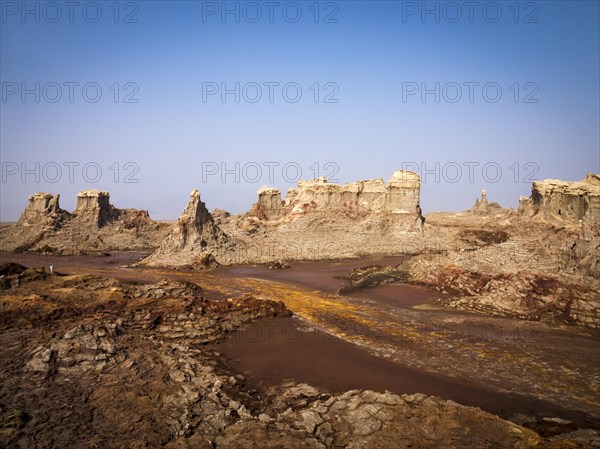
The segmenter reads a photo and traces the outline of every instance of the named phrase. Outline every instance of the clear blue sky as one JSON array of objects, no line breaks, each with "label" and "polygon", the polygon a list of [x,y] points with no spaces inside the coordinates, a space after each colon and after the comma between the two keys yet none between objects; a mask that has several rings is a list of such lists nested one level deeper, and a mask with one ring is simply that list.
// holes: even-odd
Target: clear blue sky
[{"label": "clear blue sky", "polygon": [[[472,12],[461,2],[428,2],[423,12],[422,2],[281,2],[272,9],[263,2],[226,2],[230,12],[223,17],[222,2],[120,2],[82,2],[72,11],[61,2],[27,2],[25,12],[21,2],[2,1],[0,73],[2,84],[0,143],[2,166],[0,221],[16,220],[32,192],[62,193],[61,206],[72,211],[77,191],[92,188],[108,190],[115,206],[148,209],[155,219],[177,218],[192,188],[199,188],[207,207],[240,212],[250,208],[260,187],[269,184],[285,190],[294,184],[299,167],[305,179],[335,171],[340,182],[380,177],[388,180],[392,172],[415,163],[424,176],[420,202],[424,211],[468,209],[484,187],[490,199],[515,208],[519,195],[529,195],[530,179],[582,179],[588,171],[600,172],[599,1],[479,2]],[[222,103],[221,87],[234,91],[239,82],[239,103],[231,92]],[[232,172],[222,179],[221,168],[235,169],[239,161],[239,183]],[[299,86],[303,97],[291,103]],[[103,95],[94,103],[98,86]],[[494,103],[499,86],[503,95]],[[269,164],[272,168],[273,182],[269,182]],[[432,92],[422,97],[422,87]],[[263,96],[257,99],[257,85]]]}]

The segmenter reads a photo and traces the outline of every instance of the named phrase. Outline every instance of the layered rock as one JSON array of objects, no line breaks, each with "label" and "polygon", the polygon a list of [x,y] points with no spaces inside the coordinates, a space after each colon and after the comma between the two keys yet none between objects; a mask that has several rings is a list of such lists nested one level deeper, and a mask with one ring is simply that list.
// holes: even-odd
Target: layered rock
[{"label": "layered rock", "polygon": [[80,219],[88,221],[100,227],[101,227],[110,222],[115,218],[115,208],[110,203],[110,196],[108,192],[96,190],[85,190],[77,194],[77,205],[74,214]]},{"label": "layered rock", "polygon": [[580,220],[585,220],[595,223],[600,223],[600,175],[588,173],[585,179],[577,182],[573,182],[550,179],[533,182],[531,198],[520,197],[519,211],[526,215],[539,216],[547,220],[558,220],[572,222]]},{"label": "layered rock", "polygon": [[141,263],[150,266],[171,266],[197,268],[210,266],[214,266],[216,261],[212,253],[221,247],[227,240],[227,236],[216,224],[212,216],[206,208],[205,203],[200,200],[200,192],[196,189],[191,192],[189,201],[171,232],[155,251]]},{"label": "layered rock", "polygon": [[[557,254],[550,258],[544,258],[553,262],[562,274],[582,276],[595,284],[600,274],[600,174],[588,173],[585,179],[577,182],[562,181],[551,179],[532,183],[532,193],[530,198],[521,197],[518,211],[523,218],[557,227],[564,227],[572,234],[555,243]],[[551,236],[542,236],[542,240],[547,242]],[[599,309],[600,305],[595,301],[594,308]]]},{"label": "layered rock", "polygon": [[442,265],[421,259],[412,265],[410,274],[413,281],[427,284],[452,295],[440,297],[437,302],[451,308],[473,311],[490,315],[507,316],[536,321],[541,321],[553,324],[571,324],[600,329],[600,303],[597,298],[598,286],[566,279],[560,276],[526,271],[503,273],[494,273],[468,270],[459,265]]},{"label": "layered rock", "polygon": [[35,193],[28,198],[29,202],[16,225],[0,228],[0,250],[13,252],[32,251],[66,254],[122,250],[139,250],[153,248],[167,235],[169,225],[162,223],[158,223],[150,219],[148,212],[134,209],[119,209],[110,204],[110,193],[97,190],[86,190],[77,194],[77,206],[73,214],[61,209],[59,204],[60,194],[55,196],[49,193]]},{"label": "layered rock", "polygon": [[18,222],[14,225],[0,229],[0,250],[7,251],[15,251],[19,252],[27,249],[35,245],[44,238],[46,233],[58,230],[61,228],[64,222],[72,217],[68,212],[60,208],[59,202],[60,194],[55,196],[49,193],[39,192],[28,197],[28,204],[20,216]]},{"label": "layered rock", "polygon": [[573,269],[592,279],[600,280],[600,226],[598,221],[592,222],[588,220],[584,221],[579,222],[580,227],[578,236],[572,243],[568,242],[565,246],[567,262]]},{"label": "layered rock", "polygon": [[396,171],[386,183],[382,179],[364,180],[342,185],[329,183],[324,177],[308,181],[299,181],[297,188],[288,189],[286,198],[282,200],[280,190],[266,186],[259,190],[257,201],[248,213],[220,218],[219,225],[227,234],[231,242],[235,242],[235,251],[222,251],[219,259],[223,264],[254,263],[293,260],[327,260],[396,253],[407,244],[423,241],[426,237],[425,221],[420,208],[420,179],[417,174],[407,171]]},{"label": "layered rock", "polygon": [[38,212],[45,213],[55,213],[60,211],[59,200],[61,194],[57,194],[56,197],[49,193],[42,193],[38,192],[28,197],[29,202],[27,207],[24,212],[25,216],[31,214]]},{"label": "layered rock", "polygon": [[442,299],[442,303],[450,307],[496,315],[502,315],[598,328],[600,324],[600,303],[597,292],[600,288],[600,176],[589,173],[585,180],[577,182],[547,180],[533,183],[531,198],[521,198],[518,212],[499,208],[492,214],[493,203],[488,203],[485,193],[467,213],[447,214],[443,217],[428,217],[430,226],[438,232],[444,227],[460,229],[435,257],[419,256],[411,261],[409,269],[413,281],[424,283],[456,295]]},{"label": "layered rock", "polygon": [[28,204],[19,219],[18,224],[22,226],[33,226],[48,222],[50,220],[56,220],[70,214],[61,209],[59,204],[60,194],[55,196],[49,193],[38,192],[28,197]]},{"label": "layered rock", "polygon": [[288,189],[286,199],[282,201],[279,189],[266,187],[261,188],[258,192],[258,200],[250,213],[260,219],[269,221],[280,220],[285,217],[289,219],[302,214],[313,211],[327,211],[336,212],[342,210],[355,212],[374,213],[382,212],[411,215],[415,217],[420,215],[420,178],[416,173],[405,171],[396,171],[388,182],[384,183],[383,179],[365,180],[343,185],[329,184],[325,177],[307,181],[298,181],[298,189]]},{"label": "layered rock", "polygon": [[252,214],[257,216],[260,220],[278,220],[284,217],[286,213],[285,203],[282,201],[280,189],[264,186],[257,192],[258,196],[258,201],[253,207]]}]

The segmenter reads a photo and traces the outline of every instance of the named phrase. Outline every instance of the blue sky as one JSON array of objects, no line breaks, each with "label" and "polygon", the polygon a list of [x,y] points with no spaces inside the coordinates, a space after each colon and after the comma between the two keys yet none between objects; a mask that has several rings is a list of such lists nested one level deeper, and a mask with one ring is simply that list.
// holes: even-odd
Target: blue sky
[{"label": "blue sky", "polygon": [[[380,177],[387,180],[396,169],[416,167],[422,176],[421,204],[424,212],[470,208],[481,189],[487,189],[489,198],[507,207],[516,207],[519,195],[529,195],[531,180],[551,178],[579,180],[589,171],[600,172],[599,1],[481,2],[470,12],[463,2],[276,2],[271,19],[266,2],[118,2],[82,2],[70,12],[63,2],[27,2],[2,2],[0,72],[2,87],[0,135],[2,170],[0,221],[17,220],[29,194],[39,191],[61,193],[61,207],[73,210],[77,191],[92,188],[108,190],[115,206],[148,209],[155,219],[177,218],[192,188],[199,188],[207,207],[239,212],[249,210],[261,185],[273,185],[285,192],[297,179],[330,174],[341,182]],[[222,99],[221,88],[231,91]]]}]

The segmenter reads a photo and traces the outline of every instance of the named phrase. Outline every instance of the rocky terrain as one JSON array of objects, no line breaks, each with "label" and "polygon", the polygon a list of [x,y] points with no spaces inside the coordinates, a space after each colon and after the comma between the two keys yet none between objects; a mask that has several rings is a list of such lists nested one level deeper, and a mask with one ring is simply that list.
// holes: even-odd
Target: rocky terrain
[{"label": "rocky terrain", "polygon": [[3,447],[26,448],[62,447],[133,448],[143,447],[198,448],[444,448],[584,448],[594,437],[577,434],[548,438],[476,408],[420,394],[406,395],[357,390],[334,394],[303,384],[287,383],[258,390],[241,375],[229,370],[214,347],[205,346],[254,319],[290,314],[283,304],[247,295],[236,298],[205,300],[201,286],[181,281],[166,281],[151,285],[131,284],[91,275],[50,275],[43,271],[14,264],[1,266],[0,327],[2,342],[0,397],[0,440]]},{"label": "rocky terrain", "polygon": [[149,257],[145,259],[144,264],[150,266],[174,266],[180,268],[209,268],[218,265],[214,254],[229,249],[228,238],[224,232],[216,225],[212,216],[206,208],[205,203],[201,201],[199,190],[194,190],[190,195],[189,202],[170,233],[160,245]]},{"label": "rocky terrain", "polygon": [[225,264],[268,262],[276,260],[331,260],[402,252],[408,244],[423,241],[424,218],[421,214],[420,201],[420,181],[417,174],[406,171],[397,171],[386,183],[381,179],[367,180],[343,185],[329,184],[324,177],[311,181],[298,181],[298,189],[290,189],[282,202],[279,190],[265,187],[259,190],[257,201],[248,213],[220,219],[219,224],[235,245],[235,249],[221,254],[217,258]]},{"label": "rocky terrain", "polygon": [[198,260],[210,256],[220,264],[265,263],[289,260],[330,260],[371,256],[444,252],[469,252],[470,258],[478,258],[473,251],[480,248],[500,245],[532,247],[548,234],[561,233],[579,237],[577,245],[568,251],[563,242],[549,260],[544,260],[546,267],[555,262],[554,271],[560,266],[561,258],[582,261],[592,274],[598,273],[597,263],[589,257],[594,251],[598,234],[600,186],[598,175],[589,174],[583,182],[570,182],[551,180],[533,183],[531,199],[521,198],[519,210],[505,209],[497,204],[488,202],[486,191],[470,210],[460,213],[433,213],[424,218],[421,214],[419,176],[411,172],[399,171],[385,184],[382,179],[362,181],[343,185],[329,184],[325,178],[298,182],[298,188],[289,190],[284,201],[278,189],[264,187],[258,191],[258,200],[247,213],[232,215],[217,208],[211,215],[195,190],[179,220],[179,225],[157,251],[146,260],[147,265],[176,267],[198,265]]},{"label": "rocky terrain", "polygon": [[47,193],[35,193],[29,197],[28,204],[16,224],[0,228],[0,250],[14,252],[30,251],[59,254],[99,253],[109,251],[144,250],[156,248],[169,232],[170,225],[151,220],[147,211],[132,209],[119,209],[110,204],[109,193],[96,190],[87,190],[78,193],[76,210],[71,213],[60,208],[59,202],[60,196]]},{"label": "rocky terrain", "polygon": [[[386,184],[383,180],[360,181],[340,186],[321,179],[301,182],[282,199],[279,190],[264,187],[249,212],[235,216],[218,209],[211,214],[195,189],[176,224],[170,226],[152,221],[144,211],[114,208],[107,192],[81,191],[73,214],[60,208],[58,195],[34,194],[17,224],[0,229],[1,250],[68,255],[130,249],[155,249],[137,265],[140,253],[131,253],[122,269],[87,261],[88,275],[77,259],[61,261],[61,266],[80,274],[66,275],[11,263],[0,266],[0,376],[0,446],[20,448],[41,447],[295,448],[512,447],[565,448],[600,447],[597,421],[598,389],[597,354],[592,352],[600,323],[600,175],[590,174],[579,183],[553,180],[534,182],[530,198],[521,198],[518,210],[506,209],[489,200],[485,190],[472,208],[460,213],[421,214],[419,177],[411,172],[396,172]],[[322,326],[328,333],[367,349],[372,355],[424,373],[449,377],[495,394],[523,394],[535,404],[524,413],[500,413],[506,420],[479,409],[421,394],[402,395],[365,390],[333,391],[299,382],[260,384],[236,371],[218,349],[224,337],[256,320],[289,315],[291,310],[311,325]],[[377,262],[358,262],[335,278],[336,288],[327,294],[308,284],[309,292],[273,281],[277,277],[302,280],[309,273],[295,270],[298,261],[327,261],[378,256]],[[410,285],[426,286],[432,302],[408,307],[389,295],[377,300],[361,297],[361,291]],[[237,277],[217,265],[262,264],[271,277],[253,278],[252,268],[242,266]],[[522,329],[513,321],[493,317],[526,319]],[[112,271],[121,281],[104,276]]]},{"label": "rocky terrain", "polygon": [[[152,266],[182,267],[204,265],[198,261],[210,256],[223,265],[250,263],[265,263],[288,260],[327,260],[384,253],[393,254],[415,239],[421,242],[424,222],[419,204],[420,182],[418,175],[405,171],[397,171],[386,184],[382,179],[360,181],[346,185],[329,184],[325,178],[298,182],[298,188],[289,190],[284,201],[279,190],[265,187],[259,190],[258,199],[249,212],[234,216],[218,209],[212,217],[203,205],[198,213],[194,192],[179,220],[179,224],[194,222],[192,244],[186,233],[176,229],[164,244],[143,263]],[[340,232],[349,238],[340,239]]]},{"label": "rocky terrain", "polygon": [[419,206],[420,184],[418,175],[400,170],[386,184],[381,179],[342,185],[330,184],[323,178],[312,181],[299,181],[297,189],[290,189],[284,201],[278,189],[262,188],[258,193],[258,201],[247,214],[235,215],[216,210],[214,219],[194,192],[176,228],[160,248],[142,263],[152,266],[183,267],[205,267],[219,264],[268,263],[301,260],[330,260],[387,255],[406,255],[408,260],[394,280],[433,286],[447,296],[440,296],[439,303],[449,307],[534,320],[570,323],[594,327],[600,327],[600,303],[597,292],[600,288],[600,176],[591,173],[580,183],[551,180],[533,182],[531,198],[521,198],[519,210],[505,209],[489,200],[485,190],[470,210],[460,213],[433,213],[423,217]]},{"label": "rocky terrain", "polygon": [[[383,267],[369,278],[367,284],[402,281],[432,286],[440,291],[439,303],[451,308],[551,322],[561,322],[594,327],[600,327],[600,303],[597,293],[600,286],[600,176],[593,174],[578,182],[551,180],[533,182],[530,198],[520,198],[519,210],[505,209],[489,200],[486,191],[470,210],[460,213],[433,213],[421,216],[419,176],[411,172],[397,171],[386,184],[381,178],[342,185],[329,184],[325,178],[298,182],[298,188],[289,190],[283,201],[279,190],[265,187],[259,190],[257,201],[247,213],[234,215],[218,210],[211,215],[196,189],[178,220],[173,226],[152,221],[144,210],[118,209],[110,204],[108,192],[86,191],[79,193],[76,211],[70,213],[59,208],[59,197],[41,193],[32,195],[18,223],[0,230],[0,246],[5,251],[35,251],[59,254],[157,248],[141,264],[146,266],[185,269],[202,269],[225,265],[267,263],[276,268],[298,260],[330,260],[387,255],[404,255],[408,259],[402,267]],[[387,270],[402,272],[392,277],[382,275]]]},{"label": "rocky terrain", "polygon": [[584,181],[572,183],[551,180],[533,183],[531,198],[522,198],[518,212],[490,207],[482,208],[480,203],[475,206],[477,218],[473,218],[472,211],[461,214],[436,214],[427,218],[434,227],[460,227],[458,237],[470,245],[456,251],[442,251],[436,254],[422,254],[413,258],[406,267],[413,281],[433,286],[446,293],[455,293],[452,297],[441,298],[439,303],[455,308],[528,319],[570,323],[598,328],[600,324],[600,299],[597,294],[600,289],[600,178],[590,173]]}]

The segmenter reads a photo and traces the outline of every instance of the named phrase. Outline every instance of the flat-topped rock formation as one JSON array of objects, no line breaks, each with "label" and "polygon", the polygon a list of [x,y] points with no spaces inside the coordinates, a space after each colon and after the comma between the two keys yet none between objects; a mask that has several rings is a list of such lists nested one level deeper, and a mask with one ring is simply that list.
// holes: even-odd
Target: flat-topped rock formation
[{"label": "flat-topped rock formation", "polygon": [[109,192],[94,190],[86,190],[78,193],[76,209],[73,214],[78,221],[92,226],[100,228],[113,223],[121,223],[125,228],[130,229],[138,227],[144,227],[146,223],[154,222],[150,219],[148,211],[129,208],[125,209],[117,208],[110,203],[110,196]]},{"label": "flat-topped rock formation", "polygon": [[227,241],[227,236],[215,223],[212,216],[206,208],[205,203],[201,201],[198,189],[191,192],[189,201],[172,230],[166,238],[154,252],[141,263],[150,266],[170,266],[195,268],[216,266],[216,261],[212,253],[218,251]]},{"label": "flat-topped rock formation", "polygon": [[142,250],[155,248],[164,238],[168,232],[169,225],[151,220],[147,211],[132,209],[119,209],[110,204],[110,193],[97,190],[87,190],[78,193],[76,210],[70,213],[60,208],[59,202],[60,194],[55,196],[49,193],[38,192],[28,198],[28,204],[16,224],[0,230],[0,250],[13,252],[34,251],[63,254],[72,254],[121,250]]},{"label": "flat-topped rock formation", "polygon": [[225,264],[271,262],[281,260],[327,260],[396,253],[406,246],[425,241],[425,227],[420,205],[420,178],[416,173],[405,171],[396,171],[386,183],[383,179],[364,180],[342,185],[329,183],[326,178],[298,182],[297,188],[289,188],[285,200],[278,189],[263,186],[258,192],[258,200],[247,214],[219,216],[219,224],[235,244],[235,252],[222,252],[215,255],[220,262]]},{"label": "flat-topped rock formation", "polygon": [[110,203],[110,196],[108,192],[96,190],[85,190],[77,194],[77,204],[74,213],[79,219],[90,221],[100,227],[101,227],[110,222],[115,218],[115,208]]},{"label": "flat-topped rock formation", "polygon": [[600,174],[588,173],[585,179],[577,182],[573,182],[550,179],[542,181],[537,181],[532,184],[532,192],[530,198],[520,197],[519,211],[527,215],[538,216],[548,220],[556,220],[576,222],[580,220],[585,220],[596,224],[600,223]]},{"label": "flat-topped rock formation", "polygon": [[383,179],[364,180],[342,185],[328,183],[325,177],[307,181],[299,180],[297,189],[289,189],[284,201],[278,188],[262,187],[258,192],[258,200],[250,213],[262,220],[280,220],[284,218],[291,220],[296,216],[315,211],[337,212],[341,210],[350,212],[363,213],[378,213],[382,212],[411,215],[415,217],[420,215],[420,178],[416,173],[405,171],[396,171],[388,182],[384,183]]}]

